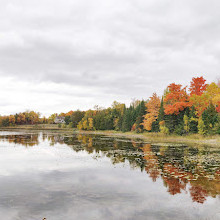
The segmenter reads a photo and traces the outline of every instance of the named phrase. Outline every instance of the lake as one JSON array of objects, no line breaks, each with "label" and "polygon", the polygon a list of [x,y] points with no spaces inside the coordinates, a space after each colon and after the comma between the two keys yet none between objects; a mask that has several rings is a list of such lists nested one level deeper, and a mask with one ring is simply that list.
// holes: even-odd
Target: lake
[{"label": "lake", "polygon": [[200,145],[160,144],[151,144],[138,139],[129,139],[118,137],[111,137],[99,135],[61,134],[50,132],[16,132],[0,131],[0,215],[3,220],[41,220],[45,218],[49,220],[85,220],[89,219],[102,220],[116,220],[120,219],[131,220],[148,219],[153,220],[190,219],[194,220],[199,219],[220,219],[220,147]]}]

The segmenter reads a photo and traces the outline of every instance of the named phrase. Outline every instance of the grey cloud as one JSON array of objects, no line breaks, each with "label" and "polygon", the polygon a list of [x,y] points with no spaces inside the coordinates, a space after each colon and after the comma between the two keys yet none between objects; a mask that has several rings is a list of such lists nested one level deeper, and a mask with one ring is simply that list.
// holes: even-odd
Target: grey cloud
[{"label": "grey cloud", "polygon": [[187,85],[192,77],[203,75],[210,81],[216,79],[220,65],[218,61],[220,56],[220,42],[219,38],[220,30],[219,20],[220,16],[218,9],[220,5],[219,1],[178,1],[174,2],[169,0],[148,1],[138,0],[134,2],[130,0],[108,0],[104,1],[96,0],[77,0],[71,1],[49,0],[31,1],[23,0],[19,2],[0,0],[0,77],[10,76],[22,80],[29,80],[37,83],[46,82],[62,83],[75,87],[81,85],[81,89],[88,88],[94,89],[100,93],[100,98],[107,99],[109,94],[116,96],[122,96],[127,99],[134,97],[148,97],[156,90],[160,95],[166,85],[174,81]]}]

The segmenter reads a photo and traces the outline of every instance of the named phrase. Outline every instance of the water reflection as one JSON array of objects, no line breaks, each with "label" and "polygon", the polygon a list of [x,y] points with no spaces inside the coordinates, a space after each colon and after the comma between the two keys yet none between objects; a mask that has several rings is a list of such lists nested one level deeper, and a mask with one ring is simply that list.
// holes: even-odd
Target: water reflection
[{"label": "water reflection", "polygon": [[220,151],[217,147],[201,146],[181,146],[159,145],[153,145],[141,142],[140,140],[130,140],[121,138],[121,139],[103,136],[85,135],[78,135],[68,136],[56,134],[41,133],[25,134],[4,134],[0,136],[0,142],[6,142],[29,147],[38,146],[42,140],[42,142],[48,141],[51,147],[58,143],[67,145],[76,152],[84,151],[91,155],[94,159],[102,157],[110,158],[112,164],[124,163],[128,162],[132,169],[139,169],[147,174],[151,178],[153,182],[157,182],[159,179],[163,181],[163,185],[167,188],[167,192],[171,195],[185,193],[189,194],[193,202],[204,204],[208,197],[216,198],[216,196],[220,194]]}]

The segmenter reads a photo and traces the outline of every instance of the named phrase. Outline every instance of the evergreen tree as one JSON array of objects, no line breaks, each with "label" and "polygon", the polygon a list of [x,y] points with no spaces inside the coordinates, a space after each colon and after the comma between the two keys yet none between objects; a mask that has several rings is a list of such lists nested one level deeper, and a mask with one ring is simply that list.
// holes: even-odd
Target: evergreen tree
[{"label": "evergreen tree", "polygon": [[73,127],[76,128],[78,124],[82,119],[84,117],[85,113],[86,112],[78,110],[74,112],[73,113],[70,117],[70,122],[74,123],[73,124]]},{"label": "evergreen tree", "polygon": [[122,127],[122,131],[125,132],[129,131],[129,129],[130,125],[129,127],[130,121],[130,110],[129,109],[125,109],[125,111],[123,117]]},{"label": "evergreen tree", "polygon": [[214,130],[213,128],[214,134],[220,134],[220,114],[218,114],[218,121],[215,125]]},{"label": "evergreen tree", "polygon": [[143,132],[143,125],[142,125],[144,117],[143,117],[145,114],[146,109],[145,105],[145,101],[144,103],[143,99],[137,108],[137,117],[135,122],[136,126],[136,132],[138,133]]},{"label": "evergreen tree", "polygon": [[211,103],[205,111],[203,112],[202,116],[203,122],[204,120],[205,129],[207,133],[212,133],[212,130],[217,122],[218,122],[218,114],[216,110],[216,109],[212,103]]},{"label": "evergreen tree", "polygon": [[164,103],[163,98],[162,96],[160,108],[159,110],[158,121],[160,122],[164,120]]},{"label": "evergreen tree", "polygon": [[9,126],[9,117],[4,117],[2,120],[2,126],[5,127]]},{"label": "evergreen tree", "polygon": [[159,122],[158,119],[152,123],[152,127],[151,132],[159,132],[160,130]]},{"label": "evergreen tree", "polygon": [[185,110],[181,111],[178,115],[174,114],[166,115],[164,116],[165,122],[166,127],[169,129],[169,133],[175,133],[181,135],[184,133],[184,122],[183,118],[185,114],[188,114],[188,109],[186,108]]},{"label": "evergreen tree", "polygon": [[66,118],[64,119],[66,124],[66,125],[70,125],[68,124],[72,121],[71,120],[69,115],[64,117]]},{"label": "evergreen tree", "polygon": [[190,128],[189,130],[189,124],[190,120],[188,116],[186,115],[188,114],[184,114],[184,119],[183,117],[184,121],[184,131],[187,133],[189,133]]},{"label": "evergreen tree", "polygon": [[196,115],[196,111],[194,106],[193,105],[189,113],[189,132],[192,133],[198,133],[198,119]]}]

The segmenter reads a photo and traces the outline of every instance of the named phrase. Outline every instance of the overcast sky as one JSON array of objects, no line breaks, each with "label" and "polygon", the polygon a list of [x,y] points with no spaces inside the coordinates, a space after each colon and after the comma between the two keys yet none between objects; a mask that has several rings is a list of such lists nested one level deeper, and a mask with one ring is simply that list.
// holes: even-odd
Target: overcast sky
[{"label": "overcast sky", "polygon": [[220,66],[220,0],[99,0],[0,0],[0,114],[3,115],[32,109],[41,112],[43,116],[56,112],[65,112],[78,109],[87,110],[97,104],[104,107],[110,106],[114,100],[127,103],[133,98],[147,99],[154,91],[161,95],[164,89],[169,83],[174,82],[187,85],[193,76],[203,76],[210,82],[218,78]]}]

